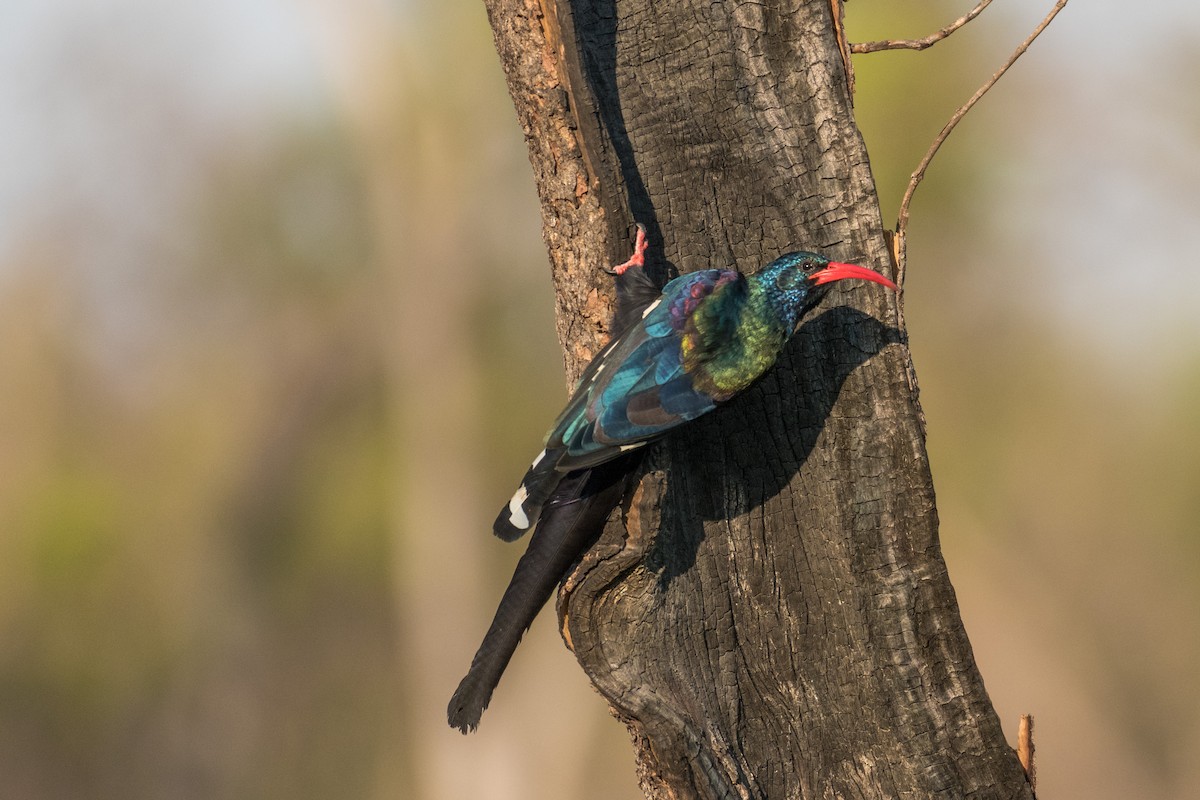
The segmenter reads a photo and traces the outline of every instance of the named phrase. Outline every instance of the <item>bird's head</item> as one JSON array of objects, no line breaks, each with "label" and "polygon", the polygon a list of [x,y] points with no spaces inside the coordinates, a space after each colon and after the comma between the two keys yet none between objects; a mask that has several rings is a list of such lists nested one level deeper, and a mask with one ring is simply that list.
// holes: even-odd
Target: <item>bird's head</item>
[{"label": "bird's head", "polygon": [[802,316],[819,302],[832,282],[850,278],[873,281],[898,291],[898,286],[878,272],[856,265],[832,261],[825,257],[811,252],[793,252],[781,256],[770,263],[754,276],[765,289],[768,299],[791,328],[796,326]]}]

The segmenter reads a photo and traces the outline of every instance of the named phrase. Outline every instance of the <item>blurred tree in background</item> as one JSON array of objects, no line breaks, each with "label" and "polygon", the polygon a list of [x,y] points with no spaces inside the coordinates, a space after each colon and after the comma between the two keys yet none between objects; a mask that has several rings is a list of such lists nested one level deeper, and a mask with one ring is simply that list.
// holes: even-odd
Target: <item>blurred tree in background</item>
[{"label": "blurred tree in background", "polygon": [[[13,3],[0,43],[0,134],[12,155],[0,191],[0,797],[637,798],[629,747],[546,620],[534,625],[479,733],[466,740],[444,726],[443,709],[518,555],[487,535],[491,517],[565,393],[532,181],[480,4],[454,1],[432,11],[370,3],[151,4],[125,0],[104,8]],[[1200,655],[1200,340],[1191,307],[1200,279],[1186,268],[1200,167],[1200,105],[1159,87],[1155,74],[1200,74],[1195,45],[1163,49],[1100,3],[1071,8],[951,138],[917,197],[910,231],[907,315],[926,409],[945,551],[982,672],[1008,726],[1025,710],[1038,714],[1040,790],[1047,796],[1187,798],[1200,782],[1200,691],[1192,673]],[[911,169],[948,115],[995,67],[1045,8],[998,3],[977,21],[928,52],[858,56],[858,111],[889,220]],[[846,19],[852,40],[922,35],[963,12],[962,3],[903,4],[853,0]]]}]

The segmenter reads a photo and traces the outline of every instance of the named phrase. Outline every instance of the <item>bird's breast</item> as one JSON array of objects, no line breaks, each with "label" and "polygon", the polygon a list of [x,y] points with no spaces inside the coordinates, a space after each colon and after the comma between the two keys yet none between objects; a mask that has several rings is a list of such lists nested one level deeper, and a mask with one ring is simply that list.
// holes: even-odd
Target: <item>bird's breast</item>
[{"label": "bird's breast", "polygon": [[681,353],[685,371],[692,375],[694,386],[719,401],[724,401],[747,388],[775,363],[787,334],[770,320],[752,313],[742,314],[731,334],[716,341],[706,340],[701,331],[687,330],[681,342]]}]

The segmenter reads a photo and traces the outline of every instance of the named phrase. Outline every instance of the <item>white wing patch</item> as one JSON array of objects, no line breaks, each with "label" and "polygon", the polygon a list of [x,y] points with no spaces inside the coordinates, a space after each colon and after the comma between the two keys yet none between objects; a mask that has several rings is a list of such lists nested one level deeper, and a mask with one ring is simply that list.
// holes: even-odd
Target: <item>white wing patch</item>
[{"label": "white wing patch", "polygon": [[510,521],[513,526],[519,529],[527,529],[530,524],[529,520],[523,508],[523,503],[528,498],[528,493],[526,487],[522,485],[517,491],[511,499],[508,505],[510,516]]},{"label": "white wing patch", "polygon": [[546,450],[544,448],[533,461],[531,465],[530,469],[536,468],[540,461],[544,458],[546,454]]},{"label": "white wing patch", "polygon": [[643,311],[642,316],[643,319],[647,317],[661,302],[661,298],[652,303]]}]

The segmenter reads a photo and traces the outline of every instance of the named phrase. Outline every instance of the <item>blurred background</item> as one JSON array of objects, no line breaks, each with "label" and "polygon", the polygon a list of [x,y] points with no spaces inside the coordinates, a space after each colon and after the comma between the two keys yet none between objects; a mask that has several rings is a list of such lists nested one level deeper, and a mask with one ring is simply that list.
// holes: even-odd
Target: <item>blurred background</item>
[{"label": "blurred background", "polygon": [[[630,746],[544,615],[525,639],[477,734],[466,739],[444,725],[444,706],[470,659],[520,552],[491,538],[489,524],[566,394],[534,186],[481,3],[356,0],[6,1],[0,13],[0,677],[0,798],[638,798]],[[906,308],[925,405],[945,553],[982,672],[1012,741],[1020,712],[1036,714],[1041,796],[1048,798],[1200,797],[1200,314],[1195,242],[1200,163],[1200,9],[1185,0],[1162,0],[1150,16],[1114,0],[1076,0],[958,129],[935,161],[913,204]],[[911,171],[942,124],[1050,8],[1050,0],[1005,0],[933,50],[857,56],[857,106],[889,222]],[[847,19],[851,40],[925,35],[966,11],[972,3],[852,0]]]}]

